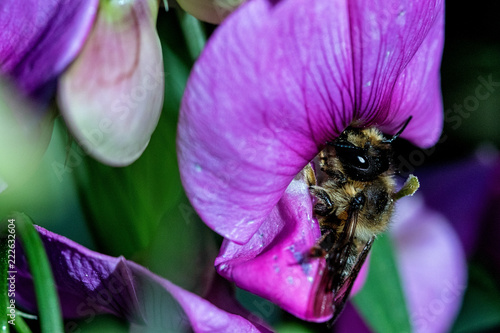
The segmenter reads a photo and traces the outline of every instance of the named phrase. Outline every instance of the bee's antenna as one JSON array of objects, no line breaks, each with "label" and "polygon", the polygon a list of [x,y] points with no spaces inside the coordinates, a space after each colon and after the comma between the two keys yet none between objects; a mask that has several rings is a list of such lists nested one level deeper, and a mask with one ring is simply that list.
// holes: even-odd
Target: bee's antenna
[{"label": "bee's antenna", "polygon": [[391,143],[399,137],[403,132],[411,120],[412,118],[412,116],[410,116],[405,122],[402,126],[400,130],[391,138],[387,140],[384,140],[383,143]]}]

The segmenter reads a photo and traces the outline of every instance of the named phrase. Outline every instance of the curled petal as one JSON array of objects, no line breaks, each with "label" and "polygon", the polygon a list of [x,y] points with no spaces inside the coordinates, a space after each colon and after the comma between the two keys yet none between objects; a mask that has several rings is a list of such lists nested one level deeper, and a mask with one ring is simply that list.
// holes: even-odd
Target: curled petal
[{"label": "curled petal", "polygon": [[93,23],[98,5],[98,0],[79,0],[75,1],[57,0],[42,1],[34,0],[23,1],[11,0],[3,0],[0,5],[0,68],[1,72],[10,76],[21,90],[28,95],[46,100],[50,99],[55,90],[56,79],[75,57],[84,43]]},{"label": "curled petal", "polygon": [[59,100],[62,113],[69,127],[79,144],[92,156],[104,163],[115,166],[128,165],[137,159],[145,149],[157,124],[163,103],[164,77],[161,47],[155,28],[155,24],[158,5],[156,1],[137,0],[125,2],[101,2],[97,19],[87,42],[78,58],[61,78]]},{"label": "curled petal", "polygon": [[389,9],[386,2],[317,0],[313,2],[301,0],[254,0],[244,4],[219,27],[194,67],[184,95],[178,127],[178,154],[183,183],[194,207],[208,225],[223,236],[239,243],[246,243],[258,229],[276,204],[292,179],[324,146],[327,141],[333,140],[350,124],[361,126],[376,125],[388,133],[394,133],[411,114],[414,118],[402,136],[424,147],[437,140],[441,127],[441,97],[439,89],[439,69],[443,40],[443,3],[439,1],[395,1]]},{"label": "curled petal", "polygon": [[[148,329],[166,332],[183,331],[190,326],[196,332],[232,332],[244,330],[246,332],[269,332],[264,326],[256,325],[242,317],[222,310],[206,300],[181,288],[158,276],[141,266],[122,257],[116,258],[94,252],[66,238],[37,227],[38,231],[46,249],[53,272],[65,319],[78,318],[89,320],[98,314],[112,314],[130,321],[134,329],[142,332]],[[20,250],[16,262],[16,304],[29,311],[36,312],[36,305],[32,282],[27,262]]]},{"label": "curled petal", "polygon": [[318,222],[312,217],[312,205],[308,188],[302,180],[293,180],[282,198],[256,233],[246,244],[241,245],[226,239],[215,263],[218,271],[223,277],[235,282],[237,286],[267,299],[300,318],[316,321],[326,321],[333,313],[326,314],[323,318],[314,317],[311,298],[313,296],[314,283],[319,267],[319,259],[312,259],[305,257],[320,235]]}]

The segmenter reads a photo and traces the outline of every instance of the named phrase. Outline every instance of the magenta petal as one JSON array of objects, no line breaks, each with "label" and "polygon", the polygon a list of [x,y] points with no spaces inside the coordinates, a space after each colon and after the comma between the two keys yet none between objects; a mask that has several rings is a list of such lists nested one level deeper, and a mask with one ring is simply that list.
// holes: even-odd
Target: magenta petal
[{"label": "magenta petal", "polygon": [[[75,57],[83,44],[92,25],[98,5],[98,0],[78,0],[74,1],[58,0],[46,0],[42,1],[34,0],[23,1],[13,0],[2,0],[0,7],[0,69],[2,73],[10,75],[24,92],[33,96],[48,99],[55,89],[55,80]],[[51,87],[46,87],[47,83]]]},{"label": "magenta petal", "polygon": [[282,198],[254,236],[243,246],[226,239],[215,263],[220,274],[241,288],[267,299],[300,318],[316,321],[325,321],[329,317],[319,318],[314,317],[311,304],[311,298],[319,260],[306,260],[305,256],[320,235],[318,222],[312,216],[312,206],[308,188],[302,180],[294,180],[290,185]]},{"label": "magenta petal", "polygon": [[[45,246],[52,267],[64,317],[90,320],[97,314],[112,314],[128,320],[140,331],[147,329],[154,329],[166,332],[181,331],[190,325],[195,332],[269,332],[266,328],[253,323],[238,315],[223,311],[206,300],[181,288],[158,276],[141,266],[122,257],[116,258],[94,252],[66,238],[37,227],[39,233]],[[29,267],[19,245],[16,263],[16,304],[31,312],[37,311]]]},{"label": "magenta petal", "polygon": [[443,216],[425,207],[421,197],[416,196],[410,199],[402,199],[399,203],[395,216],[399,217],[392,231],[392,235],[395,242],[395,252],[407,300],[410,316],[415,332],[445,332],[450,329],[460,308],[467,281],[467,269],[465,255],[462,246],[456,233]]},{"label": "magenta petal", "polygon": [[244,4],[219,27],[194,67],[185,92],[178,126],[178,153],[183,184],[195,208],[206,223],[223,236],[239,243],[246,243],[258,229],[276,204],[292,179],[319,151],[327,141],[332,140],[350,124],[363,125],[376,125],[393,134],[411,114],[414,118],[403,136],[422,146],[430,145],[438,139],[442,121],[439,70],[443,40],[443,3],[431,1],[415,2],[410,1],[392,2],[389,10],[386,2],[316,0],[312,2],[300,0],[285,0],[277,2],[266,0],[254,0]]}]

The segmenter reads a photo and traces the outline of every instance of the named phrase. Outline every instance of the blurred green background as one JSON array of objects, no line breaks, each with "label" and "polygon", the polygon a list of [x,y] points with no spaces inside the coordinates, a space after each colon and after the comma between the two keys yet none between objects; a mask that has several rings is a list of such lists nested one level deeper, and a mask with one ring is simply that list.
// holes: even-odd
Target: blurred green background
[{"label": "blurred green background", "polygon": [[[187,200],[180,182],[175,150],[175,132],[180,99],[192,64],[179,19],[175,9],[167,13],[160,9],[158,28],[163,48],[166,80],[164,108],[159,125],[142,157],[129,167],[116,169],[105,166],[85,156],[80,148],[70,140],[61,118],[57,119],[51,144],[37,172],[28,179],[23,187],[1,195],[0,215],[4,216],[13,210],[26,212],[38,224],[50,230],[68,237],[92,249],[115,256],[122,255],[143,265],[186,289],[198,292],[205,287],[199,285],[204,269],[211,268],[221,240],[201,222]],[[500,12],[499,2],[479,0],[465,5],[448,1],[446,12],[446,39],[442,67],[442,86],[446,118],[443,133],[447,138],[424,160],[419,168],[436,168],[471,156],[478,148],[488,144],[492,155],[500,146],[500,41],[498,25]],[[470,282],[466,295],[466,303],[457,322],[454,332],[495,331],[500,328],[499,274],[473,257],[471,261]],[[267,311],[272,324],[283,332],[309,332],[327,329],[323,326],[300,322],[264,301],[239,290],[237,295],[256,313]],[[488,97],[477,98],[477,88],[483,80],[493,81]],[[126,325],[108,317],[103,317],[104,324],[117,330],[126,329]],[[209,35],[215,27],[204,23],[204,31]],[[488,315],[492,309],[498,309],[498,315]],[[92,331],[97,324],[92,324],[86,331]],[[490,311],[477,311],[486,306]],[[404,148],[411,149],[408,143]]]}]

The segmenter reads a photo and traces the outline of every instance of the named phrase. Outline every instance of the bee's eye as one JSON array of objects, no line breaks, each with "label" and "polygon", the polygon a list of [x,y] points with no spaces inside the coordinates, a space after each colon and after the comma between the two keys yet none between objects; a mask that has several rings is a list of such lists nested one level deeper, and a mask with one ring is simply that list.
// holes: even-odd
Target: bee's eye
[{"label": "bee's eye", "polygon": [[345,142],[338,142],[334,144],[337,156],[342,164],[346,173],[350,178],[361,181],[369,181],[374,179],[389,168],[388,162],[381,151],[375,154],[368,155],[368,150],[356,146],[351,143],[343,141]]},{"label": "bee's eye", "polygon": [[341,159],[342,159],[344,164],[348,164],[354,168],[362,170],[368,170],[370,166],[369,160],[365,153],[364,152],[354,151],[350,150],[352,151],[346,151],[343,155]]}]

